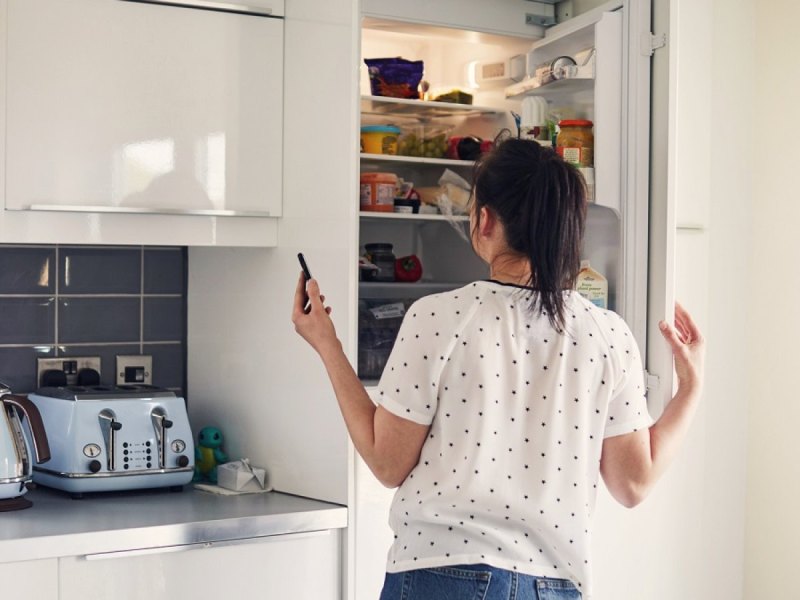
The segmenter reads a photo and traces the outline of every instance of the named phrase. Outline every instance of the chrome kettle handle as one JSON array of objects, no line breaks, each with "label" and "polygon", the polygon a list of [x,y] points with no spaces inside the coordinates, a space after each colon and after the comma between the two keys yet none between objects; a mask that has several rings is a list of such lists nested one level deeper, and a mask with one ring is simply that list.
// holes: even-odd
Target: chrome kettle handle
[{"label": "chrome kettle handle", "polygon": [[28,421],[32,435],[32,440],[37,463],[43,463],[51,459],[49,444],[41,416],[39,411],[35,404],[25,397],[11,394],[5,394],[0,399],[5,404],[9,404],[19,409]]}]

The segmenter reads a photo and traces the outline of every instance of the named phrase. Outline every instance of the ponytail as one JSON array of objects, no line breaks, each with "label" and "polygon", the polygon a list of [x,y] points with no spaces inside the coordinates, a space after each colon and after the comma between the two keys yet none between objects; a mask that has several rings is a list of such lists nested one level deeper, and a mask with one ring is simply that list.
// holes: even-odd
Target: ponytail
[{"label": "ponytail", "polygon": [[533,141],[510,138],[501,142],[490,152],[482,156],[476,164],[473,188],[473,199],[478,217],[482,206],[492,210],[503,225],[508,246],[512,251],[526,256],[530,265],[531,278],[528,284],[535,291],[531,299],[531,311],[547,316],[551,325],[559,331],[565,327],[564,291],[573,289],[580,266],[580,256],[586,218],[586,195],[584,181],[577,169],[562,160],[552,149],[543,147]]}]

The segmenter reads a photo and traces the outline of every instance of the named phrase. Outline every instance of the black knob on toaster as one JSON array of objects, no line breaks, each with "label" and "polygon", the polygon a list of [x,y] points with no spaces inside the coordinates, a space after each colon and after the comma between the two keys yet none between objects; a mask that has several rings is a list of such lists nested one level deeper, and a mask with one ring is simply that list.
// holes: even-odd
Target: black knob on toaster
[{"label": "black knob on toaster", "polygon": [[186,455],[182,455],[177,458],[177,463],[179,467],[184,468],[182,467],[187,467],[189,464],[189,459]]},{"label": "black knob on toaster", "polygon": [[99,472],[101,470],[102,466],[101,462],[97,460],[92,460],[89,464],[89,468],[90,472],[95,473]]},{"label": "black knob on toaster", "polygon": [[163,422],[163,427],[166,429],[168,429],[172,427],[174,423],[173,422],[173,421],[166,419],[164,419]]},{"label": "black knob on toaster", "polygon": [[122,423],[117,421],[112,421],[110,427],[115,431],[119,431],[122,427]]}]

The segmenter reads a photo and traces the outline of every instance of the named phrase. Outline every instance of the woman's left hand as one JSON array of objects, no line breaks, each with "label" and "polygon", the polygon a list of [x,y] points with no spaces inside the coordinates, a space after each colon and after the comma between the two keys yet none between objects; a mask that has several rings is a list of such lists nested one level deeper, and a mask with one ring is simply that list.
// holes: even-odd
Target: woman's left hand
[{"label": "woman's left hand", "polygon": [[[332,309],[324,306],[325,297],[321,295],[317,281],[312,278],[306,283],[303,273],[301,273],[298,282],[294,299],[292,319],[296,332],[302,337],[320,354],[332,347],[342,347],[337,337],[333,323],[329,316]],[[306,298],[308,298],[309,309],[306,309]]]}]

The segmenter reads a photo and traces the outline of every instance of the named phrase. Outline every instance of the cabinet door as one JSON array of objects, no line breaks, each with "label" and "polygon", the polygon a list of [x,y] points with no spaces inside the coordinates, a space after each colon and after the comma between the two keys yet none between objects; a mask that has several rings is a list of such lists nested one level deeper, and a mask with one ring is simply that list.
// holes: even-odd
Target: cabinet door
[{"label": "cabinet door", "polygon": [[0,564],[0,578],[3,582],[2,587],[2,598],[34,598],[38,600],[58,600],[58,564],[56,559],[50,559]]},{"label": "cabinet door", "polygon": [[166,5],[106,0],[7,0],[6,210],[48,209],[99,212],[185,212],[216,215],[280,216],[282,187],[283,19]]},{"label": "cabinet door", "polygon": [[167,549],[154,549],[152,554],[133,555],[122,553],[123,557],[94,560],[92,556],[59,559],[59,600],[84,600],[88,598],[113,598],[117,600],[195,600],[199,598],[259,598],[263,599],[310,598],[317,600],[336,600],[341,598],[341,567],[338,532],[319,532],[311,534],[272,537],[232,546],[178,551]]}]

